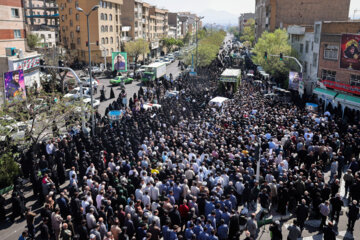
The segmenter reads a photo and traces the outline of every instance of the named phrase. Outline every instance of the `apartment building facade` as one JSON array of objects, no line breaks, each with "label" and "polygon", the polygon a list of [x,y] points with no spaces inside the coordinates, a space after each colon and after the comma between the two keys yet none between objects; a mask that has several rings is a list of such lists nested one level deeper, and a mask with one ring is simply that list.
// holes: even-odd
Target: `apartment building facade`
[{"label": "apartment building facade", "polygon": [[0,0],[0,56],[6,56],[6,48],[12,48],[21,49],[25,52],[26,44],[26,34],[24,20],[24,11],[23,7],[22,0]]},{"label": "apartment building facade", "polygon": [[348,20],[349,9],[350,5],[350,0],[332,0],[330,4],[328,0],[304,0],[300,1],[286,0],[256,0],[255,11],[255,31],[256,39],[258,39],[264,31],[269,31],[271,32],[278,28],[285,28],[290,25],[311,25],[316,21],[344,21]]},{"label": "apartment building facade", "polygon": [[179,38],[182,37],[182,30],[180,18],[178,14],[179,13],[168,13],[168,19],[169,29],[170,31],[171,29],[171,35],[169,30],[169,34],[170,35],[175,38]]},{"label": "apartment building facade", "polygon": [[60,40],[62,45],[71,52],[72,55],[77,56],[78,60],[88,62],[88,41],[87,22],[85,14],[76,10],[76,6],[83,9],[85,13],[89,12],[93,6],[98,5],[101,7],[91,13],[89,17],[90,33],[91,55],[93,62],[98,63],[102,62],[105,56],[110,61],[112,52],[121,51],[121,7],[124,1],[120,0],[109,0],[105,1],[91,0],[58,0],[60,19]]},{"label": "apartment building facade", "polygon": [[25,18],[26,24],[31,27],[29,28],[32,30],[37,30],[40,28],[38,27],[47,26],[57,28],[59,24],[59,17],[58,6],[55,0],[24,0]]},{"label": "apartment building facade", "polygon": [[318,73],[318,84],[321,88],[316,88],[314,92],[327,108],[330,104],[333,108],[340,107],[344,114],[346,108],[354,110],[360,110],[360,63],[358,59],[360,46],[359,47],[360,35],[359,31],[360,27],[360,22],[350,21],[320,21],[315,22],[314,39],[320,46],[319,50]]},{"label": "apartment building facade", "polygon": [[140,38],[143,38],[143,29],[142,25],[143,21],[143,6],[142,1],[136,0],[123,0],[123,4],[121,7],[121,21],[122,25],[130,28],[127,40],[136,40]]}]

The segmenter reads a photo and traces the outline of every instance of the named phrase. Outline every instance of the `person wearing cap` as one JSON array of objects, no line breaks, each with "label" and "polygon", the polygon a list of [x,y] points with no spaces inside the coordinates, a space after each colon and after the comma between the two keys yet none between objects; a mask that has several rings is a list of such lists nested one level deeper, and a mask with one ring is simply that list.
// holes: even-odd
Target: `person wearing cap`
[{"label": "person wearing cap", "polygon": [[355,222],[357,221],[359,214],[359,208],[358,203],[355,199],[354,201],[353,199],[352,204],[349,205],[348,218],[348,231],[353,232],[354,230]]}]

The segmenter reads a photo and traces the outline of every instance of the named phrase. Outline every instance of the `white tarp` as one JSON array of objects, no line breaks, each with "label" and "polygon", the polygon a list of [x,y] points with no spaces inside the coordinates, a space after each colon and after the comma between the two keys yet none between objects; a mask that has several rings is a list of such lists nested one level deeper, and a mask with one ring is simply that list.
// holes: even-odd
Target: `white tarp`
[{"label": "white tarp", "polygon": [[146,110],[154,108],[161,108],[161,105],[159,104],[155,104],[147,103],[143,105],[143,108]]},{"label": "white tarp", "polygon": [[226,103],[226,101],[230,99],[223,97],[218,97],[220,96],[216,97],[211,100],[210,100],[209,104],[211,105],[215,105],[219,107],[221,107],[225,101]]}]

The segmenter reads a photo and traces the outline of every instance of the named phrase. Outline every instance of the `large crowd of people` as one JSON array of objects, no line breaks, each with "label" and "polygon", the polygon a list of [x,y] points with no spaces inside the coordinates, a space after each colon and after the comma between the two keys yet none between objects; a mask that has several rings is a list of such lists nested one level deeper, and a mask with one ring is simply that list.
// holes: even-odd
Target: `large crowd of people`
[{"label": "large crowd of people", "polygon": [[[106,110],[125,110],[121,120],[110,122],[108,118],[97,115],[97,131],[95,137],[81,133],[52,139],[41,144],[27,153],[25,163],[31,180],[34,193],[44,205],[40,213],[41,221],[36,234],[34,225],[35,213],[23,203],[21,193],[14,191],[12,199],[13,207],[12,220],[23,215],[27,222],[27,230],[20,236],[34,238],[37,233],[40,239],[118,240],[135,239],[173,240],[180,239],[218,240],[233,239],[255,239],[259,236],[261,225],[270,223],[271,239],[296,239],[300,237],[308,219],[321,219],[319,230],[324,232],[324,239],[335,239],[336,227],[344,203],[348,203],[348,231],[352,232],[359,214],[360,186],[359,166],[360,130],[358,125],[349,126],[330,114],[314,113],[298,107],[290,101],[286,102],[264,96],[269,90],[263,85],[256,84],[250,79],[244,78],[236,93],[219,92],[217,80],[223,68],[216,60],[210,67],[199,71],[199,77],[192,78],[184,74],[175,81],[158,82],[142,88],[130,98],[129,103],[123,101],[125,95],[124,91]],[[296,217],[286,232],[282,232],[281,219],[267,221],[271,215],[284,216],[290,215]],[[209,101],[217,95],[225,95],[231,99],[220,107],[209,106]],[[141,108],[148,101],[158,102],[162,107],[148,110]],[[175,88],[180,92],[177,96],[164,98],[165,93]],[[345,181],[345,196],[340,195],[340,181]],[[325,171],[330,171],[330,179],[325,179]]]}]

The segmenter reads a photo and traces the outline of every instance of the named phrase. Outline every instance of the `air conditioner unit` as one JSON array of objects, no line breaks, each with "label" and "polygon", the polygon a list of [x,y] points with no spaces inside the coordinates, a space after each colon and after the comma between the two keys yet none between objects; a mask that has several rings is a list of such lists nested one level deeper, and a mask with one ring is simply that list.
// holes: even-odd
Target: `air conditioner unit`
[{"label": "air conditioner unit", "polygon": [[15,50],[17,49],[13,47],[11,48],[6,48],[6,56],[15,56],[16,52]]}]

